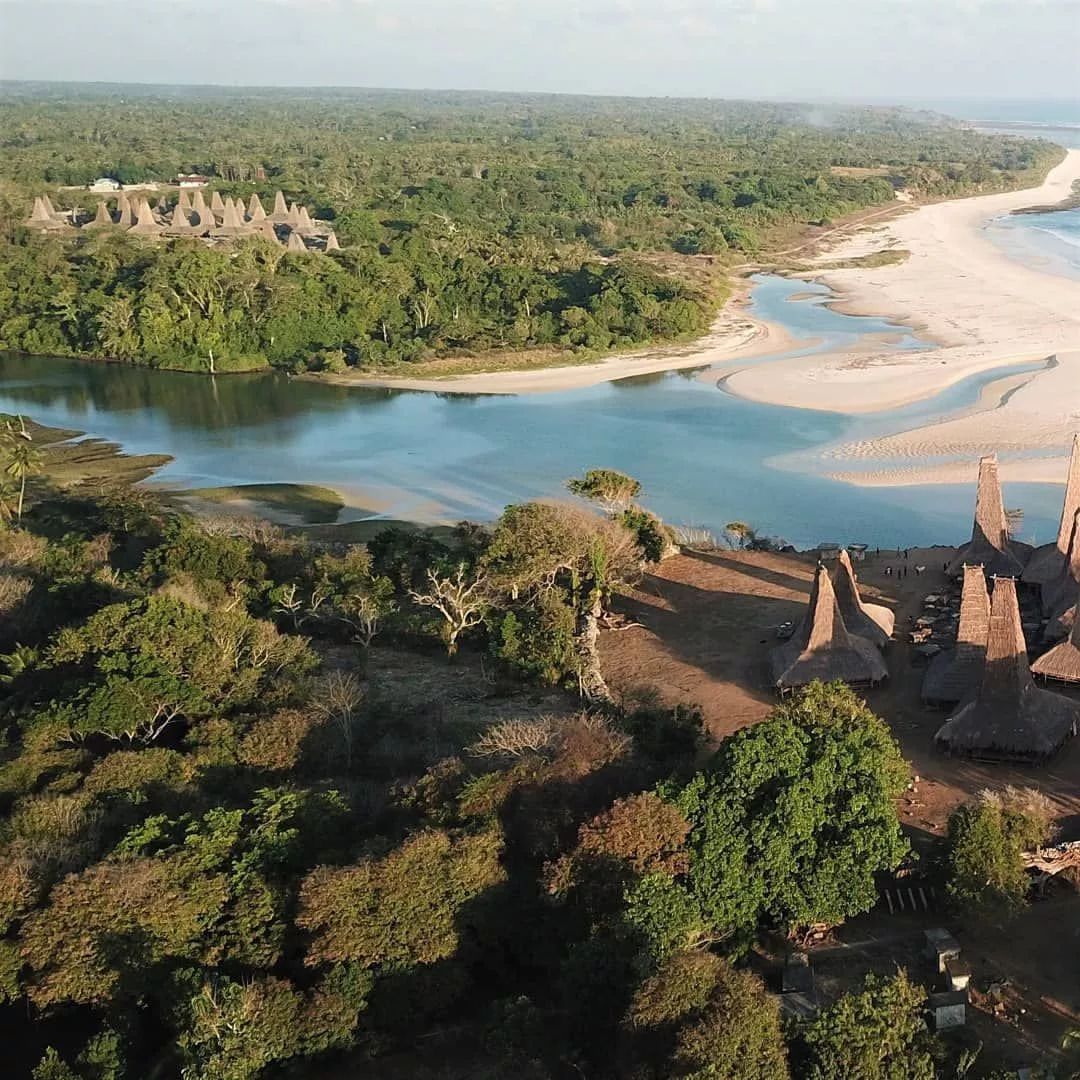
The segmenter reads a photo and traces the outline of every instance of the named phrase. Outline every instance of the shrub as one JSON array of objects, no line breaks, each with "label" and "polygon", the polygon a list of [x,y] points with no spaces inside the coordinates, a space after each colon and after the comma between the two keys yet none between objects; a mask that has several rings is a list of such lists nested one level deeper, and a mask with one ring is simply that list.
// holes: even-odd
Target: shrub
[{"label": "shrub", "polygon": [[958,808],[950,817],[945,860],[948,896],[959,909],[1014,911],[1024,904],[1029,886],[1021,854],[1025,849],[1036,848],[1048,840],[1051,828],[1048,802],[1036,792],[1009,787],[1001,792],[983,791],[975,800]]}]

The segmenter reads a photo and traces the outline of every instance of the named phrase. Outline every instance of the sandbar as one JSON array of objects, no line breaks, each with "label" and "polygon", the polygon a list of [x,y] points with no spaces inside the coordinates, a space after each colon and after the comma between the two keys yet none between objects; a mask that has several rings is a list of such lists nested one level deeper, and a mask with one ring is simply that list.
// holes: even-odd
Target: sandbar
[{"label": "sandbar", "polygon": [[[1042,359],[1080,347],[1080,282],[1011,260],[986,234],[987,224],[995,218],[1035,204],[1057,204],[1067,199],[1080,175],[1080,150],[1070,150],[1040,186],[1015,192],[959,199],[923,206],[844,239],[816,259],[824,264],[899,247],[911,253],[903,261],[881,266],[826,270],[811,276],[829,286],[838,297],[832,306],[847,313],[890,318],[914,327],[937,347],[921,351],[834,352],[789,358],[739,371],[727,378],[727,390],[758,402],[854,414],[887,410],[931,396],[961,380],[994,367]],[[1080,382],[1072,390],[1080,395]]]}]

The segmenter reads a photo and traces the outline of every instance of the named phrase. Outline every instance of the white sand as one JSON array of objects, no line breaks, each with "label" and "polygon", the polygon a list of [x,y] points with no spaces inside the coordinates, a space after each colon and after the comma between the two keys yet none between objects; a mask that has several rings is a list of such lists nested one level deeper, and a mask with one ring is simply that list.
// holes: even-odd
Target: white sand
[{"label": "white sand", "polygon": [[[1001,365],[1037,359],[1080,347],[1080,282],[1025,266],[1005,255],[985,234],[986,222],[1016,209],[1060,202],[1071,193],[1074,181],[1080,178],[1080,150],[1070,150],[1064,162],[1051,171],[1044,184],[1026,191],[949,201],[923,207],[842,241],[818,260],[823,263],[898,247],[911,253],[904,262],[887,266],[826,271],[819,277],[840,296],[839,310],[896,319],[913,326],[938,343],[938,348],[920,352],[834,353],[793,358],[739,371],[726,380],[729,391],[761,402],[851,413],[875,412],[925,398],[973,374]],[[1080,394],[1079,381],[1071,383],[1073,394]]]},{"label": "white sand", "polygon": [[627,377],[701,366],[785,351],[795,345],[795,339],[782,327],[753,317],[746,312],[748,290],[744,289],[728,302],[706,336],[687,344],[657,347],[617,355],[594,363],[423,379],[390,377],[358,378],[350,376],[313,376],[321,380],[351,386],[370,386],[449,393],[502,394],[542,393],[588,386]]}]

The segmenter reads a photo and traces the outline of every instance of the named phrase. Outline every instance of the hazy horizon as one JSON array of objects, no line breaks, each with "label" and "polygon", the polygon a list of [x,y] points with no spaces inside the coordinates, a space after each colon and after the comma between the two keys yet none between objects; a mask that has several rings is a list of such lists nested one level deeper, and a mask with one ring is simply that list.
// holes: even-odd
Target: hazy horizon
[{"label": "hazy horizon", "polygon": [[639,96],[896,102],[999,99],[1074,100],[1080,93],[1074,70],[1080,43],[1080,0],[830,0],[810,6],[796,0],[670,0],[661,6],[647,0],[551,0],[541,7],[518,0],[418,0],[395,11],[368,0],[236,0],[221,6],[206,0],[172,0],[168,7],[148,8],[135,0],[0,0],[0,77],[7,80],[237,86],[401,88]]}]

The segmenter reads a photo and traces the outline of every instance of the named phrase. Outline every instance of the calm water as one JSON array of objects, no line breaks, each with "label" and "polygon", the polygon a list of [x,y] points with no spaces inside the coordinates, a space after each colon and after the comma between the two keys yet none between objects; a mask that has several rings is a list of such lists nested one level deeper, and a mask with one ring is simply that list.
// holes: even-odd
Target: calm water
[{"label": "calm water", "polygon": [[[643,480],[649,505],[669,521],[719,528],[736,517],[803,547],[826,539],[906,546],[963,539],[969,532],[973,490],[944,486],[862,489],[773,467],[771,458],[936,414],[972,402],[989,375],[966,381],[932,401],[870,419],[755,404],[732,397],[699,371],[645,376],[573,391],[531,396],[470,396],[343,388],[267,375],[218,378],[46,359],[0,356],[0,412],[24,412],[45,424],[73,428],[116,441],[132,452],[166,452],[176,459],[157,475],[165,483],[192,487],[262,482],[310,482],[333,486],[347,498],[342,521],[378,514],[433,519],[492,518],[510,501],[559,494],[564,479],[591,466],[619,467]],[[783,324],[806,343],[798,351],[849,346],[867,334],[886,335],[894,348],[921,347],[908,331],[881,320],[841,315],[824,306],[825,290],[805,283],[762,277],[754,291],[754,313]],[[1009,488],[1007,501],[1028,511],[1025,532],[1046,540],[1055,529],[1061,490],[1043,484]]]}]

